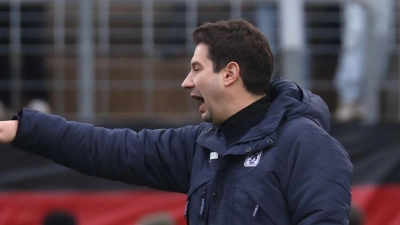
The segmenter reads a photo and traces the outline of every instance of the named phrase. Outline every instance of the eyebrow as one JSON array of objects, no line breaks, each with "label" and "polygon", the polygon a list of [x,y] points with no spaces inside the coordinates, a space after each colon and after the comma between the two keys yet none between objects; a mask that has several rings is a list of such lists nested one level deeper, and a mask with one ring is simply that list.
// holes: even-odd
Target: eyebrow
[{"label": "eyebrow", "polygon": [[199,65],[201,64],[197,61],[195,61],[191,63],[191,67],[196,67],[194,66]]}]

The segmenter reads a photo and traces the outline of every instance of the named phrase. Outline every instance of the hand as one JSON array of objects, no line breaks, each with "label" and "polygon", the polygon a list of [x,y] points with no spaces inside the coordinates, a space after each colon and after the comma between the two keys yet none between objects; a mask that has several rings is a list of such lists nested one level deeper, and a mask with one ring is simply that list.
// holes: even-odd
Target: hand
[{"label": "hand", "polygon": [[17,132],[18,126],[18,121],[16,120],[11,120],[7,121],[0,121],[0,144],[6,144],[12,142],[15,138]]}]

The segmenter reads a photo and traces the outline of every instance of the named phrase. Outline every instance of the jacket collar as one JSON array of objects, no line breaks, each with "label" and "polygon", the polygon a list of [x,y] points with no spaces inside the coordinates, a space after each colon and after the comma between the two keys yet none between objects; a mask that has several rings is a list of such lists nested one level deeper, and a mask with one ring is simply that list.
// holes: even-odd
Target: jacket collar
[{"label": "jacket collar", "polygon": [[[283,79],[278,79],[270,82],[270,92],[271,105],[265,117],[261,123],[254,127],[234,145],[234,149],[230,149],[225,153],[235,155],[249,153],[245,150],[251,148],[250,152],[256,151],[266,147],[276,145],[279,141],[276,131],[280,124],[292,119],[300,117],[306,117],[314,121],[325,130],[329,131],[330,120],[330,116],[328,108],[323,100],[318,96],[305,89],[300,88],[296,83]],[[217,152],[223,156],[226,148],[226,142],[224,137],[218,127],[210,124],[208,131],[202,133],[197,139],[197,143],[210,150]],[[239,148],[236,147],[238,144]]]}]

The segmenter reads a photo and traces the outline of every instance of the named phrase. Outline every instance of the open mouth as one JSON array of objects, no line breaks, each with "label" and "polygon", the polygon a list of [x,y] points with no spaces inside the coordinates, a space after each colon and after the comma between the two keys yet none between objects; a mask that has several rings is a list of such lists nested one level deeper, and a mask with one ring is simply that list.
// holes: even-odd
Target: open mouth
[{"label": "open mouth", "polygon": [[192,95],[191,97],[196,100],[197,100],[202,103],[204,103],[204,99],[201,97]]},{"label": "open mouth", "polygon": [[201,96],[191,95],[192,98],[198,101],[199,105],[199,111],[202,112],[204,111],[203,106],[204,108],[204,98],[200,97]]}]

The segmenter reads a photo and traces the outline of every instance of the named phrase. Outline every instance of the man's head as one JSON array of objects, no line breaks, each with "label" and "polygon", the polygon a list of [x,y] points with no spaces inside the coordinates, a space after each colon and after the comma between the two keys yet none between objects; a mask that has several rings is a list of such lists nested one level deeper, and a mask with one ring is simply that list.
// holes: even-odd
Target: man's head
[{"label": "man's head", "polygon": [[251,24],[243,20],[232,20],[228,21],[219,21],[215,23],[206,23],[198,27],[193,33],[193,37],[196,47],[191,64],[191,70],[181,86],[192,89],[191,97],[198,99],[202,104],[199,109],[202,114],[203,120],[216,124],[220,124],[229,117],[258,98],[267,95],[269,91],[269,83],[274,67],[274,59],[267,38],[256,28]]},{"label": "man's head", "polygon": [[193,38],[196,45],[203,43],[209,47],[209,59],[213,62],[214,72],[218,72],[230,62],[237,62],[241,70],[240,75],[248,92],[258,95],[263,94],[268,94],[269,83],[274,67],[274,58],[267,39],[259,30],[250,23],[241,19],[242,20],[219,21],[215,23],[206,23],[197,28],[193,33]]}]

